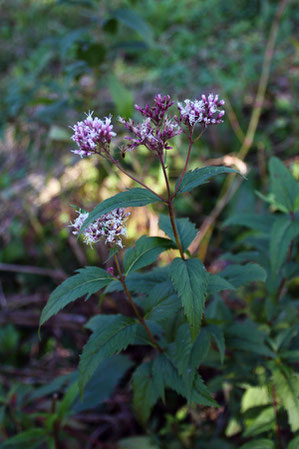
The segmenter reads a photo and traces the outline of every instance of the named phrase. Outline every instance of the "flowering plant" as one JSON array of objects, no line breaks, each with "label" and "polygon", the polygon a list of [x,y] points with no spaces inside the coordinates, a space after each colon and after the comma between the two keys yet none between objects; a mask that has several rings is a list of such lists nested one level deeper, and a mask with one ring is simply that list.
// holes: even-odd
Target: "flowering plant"
[{"label": "flowering plant", "polygon": [[[114,265],[106,270],[96,267],[86,267],[64,282],[52,293],[41,317],[41,325],[68,304],[85,295],[89,296],[103,288],[105,293],[122,290],[132,309],[132,316],[98,314],[85,325],[93,333],[84,348],[79,362],[79,386],[82,394],[87,383],[100,363],[106,358],[125,350],[128,345],[148,345],[156,350],[138,367],[131,378],[134,394],[133,405],[141,422],[146,422],[154,405],[160,397],[165,401],[165,388],[171,388],[190,401],[211,406],[218,406],[198,372],[199,367],[205,358],[212,338],[218,348],[220,359],[223,359],[223,338],[219,329],[208,319],[203,320],[206,297],[226,289],[234,289],[234,285],[225,276],[208,273],[201,261],[190,254],[188,248],[198,232],[188,218],[175,218],[174,200],[177,196],[196,188],[215,176],[237,172],[229,167],[208,167],[187,171],[192,147],[208,126],[222,123],[224,101],[211,94],[194,101],[188,100],[177,104],[177,115],[170,116],[169,111],[175,105],[169,96],[156,95],[153,106],[136,107],[144,119],[139,123],[119,117],[119,121],[129,133],[121,147],[123,157],[128,151],[136,151],[140,145],[146,147],[159,161],[165,182],[165,195],[160,195],[132,174],[126,171],[112,153],[111,144],[115,136],[111,116],[102,120],[89,113],[86,119],[77,123],[73,128],[74,133],[72,137],[78,148],[72,151],[82,157],[97,155],[105,158],[140,186],[121,192],[97,205],[91,212],[79,211],[78,216],[72,224],[74,235],[83,235],[85,243],[94,245],[102,238],[109,247],[114,258]],[[169,238],[141,236],[133,247],[125,250],[122,264],[117,253],[123,246],[122,238],[126,233],[126,223],[128,216],[124,208],[144,206],[156,202],[164,204],[168,214],[160,216],[159,226]],[[166,166],[166,153],[172,149],[170,140],[183,132],[189,143],[184,166],[175,186],[171,185]],[[168,266],[158,266],[151,271],[143,270],[155,262],[160,254],[169,249],[177,249],[180,257],[175,257]]]}]

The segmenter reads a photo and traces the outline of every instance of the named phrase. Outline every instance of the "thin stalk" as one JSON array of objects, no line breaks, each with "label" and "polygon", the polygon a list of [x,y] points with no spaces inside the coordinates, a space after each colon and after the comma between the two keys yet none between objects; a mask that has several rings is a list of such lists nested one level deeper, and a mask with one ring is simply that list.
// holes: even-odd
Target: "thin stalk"
[{"label": "thin stalk", "polygon": [[161,352],[163,352],[163,350],[157,342],[154,337],[147,325],[144,319],[141,315],[133,301],[132,297],[127,287],[124,276],[123,276],[117,256],[115,253],[114,256],[115,262],[120,279],[120,281],[126,294],[129,301],[140,323],[144,328],[154,346]]},{"label": "thin stalk", "polygon": [[110,155],[110,159],[113,164],[117,166],[117,168],[121,171],[127,176],[134,181],[149,191],[161,200],[161,201],[166,202],[166,200],[161,196],[141,181],[132,175],[123,168],[121,166],[119,163],[120,162],[116,160],[111,156]]},{"label": "thin stalk", "polygon": [[275,414],[276,430],[277,437],[280,449],[284,449],[282,438],[281,429],[279,423],[278,408],[276,394],[276,390],[274,384],[272,387],[272,398],[273,406]]},{"label": "thin stalk", "polygon": [[161,163],[164,176],[167,190],[168,198],[167,204],[170,218],[173,231],[176,242],[182,259],[185,260],[184,252],[180,242],[175,222],[175,217],[173,207],[173,196],[171,196],[170,185],[169,187],[169,182],[165,166],[163,155],[159,158]]},{"label": "thin stalk", "polygon": [[[174,192],[171,198],[172,199],[174,198],[179,188],[184,176],[186,172],[189,161],[190,156],[191,152],[192,146],[194,142],[192,138],[192,136],[193,130],[191,134],[189,137],[189,145],[188,149],[187,156],[183,170],[181,174]],[[202,131],[200,135],[196,140],[202,135],[203,131]]]}]

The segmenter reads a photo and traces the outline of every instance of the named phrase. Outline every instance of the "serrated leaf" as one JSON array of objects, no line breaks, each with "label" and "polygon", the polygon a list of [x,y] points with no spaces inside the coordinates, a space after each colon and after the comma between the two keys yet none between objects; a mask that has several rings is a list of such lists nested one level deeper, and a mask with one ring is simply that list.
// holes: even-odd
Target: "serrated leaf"
[{"label": "serrated leaf", "polygon": [[219,326],[214,325],[210,325],[206,327],[207,330],[213,338],[219,350],[221,363],[225,362],[224,361],[225,353],[225,343],[223,331]]},{"label": "serrated leaf", "polygon": [[[158,323],[162,323],[169,320],[175,314],[180,310],[181,306],[181,302],[177,295],[172,295],[168,297],[162,297],[156,296],[155,300],[151,294],[151,297],[146,299],[144,302],[146,302],[146,310],[148,310],[144,316],[148,320],[154,321]],[[150,305],[151,307],[149,311]]]},{"label": "serrated leaf", "polygon": [[199,404],[210,406],[219,406],[213,398],[212,398],[208,389],[198,374],[196,374],[190,396],[189,395],[189,391],[184,382],[182,378],[179,374],[177,369],[174,365],[170,360],[169,357],[164,354],[158,354],[156,361],[156,369],[159,374],[163,380],[165,387],[168,387],[175,391],[180,395],[191,401],[195,402]]},{"label": "serrated leaf", "polygon": [[133,406],[137,419],[139,419],[143,425],[145,425],[150,415],[152,409],[155,404],[159,398],[161,392],[159,388],[157,388],[153,380],[152,369],[152,362],[145,362],[140,365],[135,371],[132,377],[133,395]]},{"label": "serrated leaf", "polygon": [[[193,240],[197,236],[197,231],[195,225],[187,218],[179,218],[175,220],[177,230],[180,243],[184,252],[187,251],[188,247]],[[175,236],[174,235],[173,230],[169,216],[165,215],[160,215],[159,222],[159,226],[172,240],[176,244]]]},{"label": "serrated leaf", "polygon": [[137,327],[135,320],[121,315],[101,315],[102,319],[101,320],[98,316],[96,324],[93,321],[93,333],[84,347],[82,354],[80,357],[79,370],[79,386],[81,393],[82,393],[85,386],[100,363],[104,359],[120,352],[126,348],[134,339]]},{"label": "serrated leaf", "polygon": [[192,390],[198,374],[197,370],[202,362],[205,360],[210,348],[210,336],[205,328],[201,329],[192,345],[190,330],[185,323],[179,329],[176,338],[176,363],[179,373],[182,377],[185,385],[188,400],[190,400],[192,395]]},{"label": "serrated leaf", "polygon": [[283,215],[285,216],[278,216],[275,220],[271,229],[270,238],[270,259],[272,275],[276,276],[278,271],[285,260],[287,256],[288,250],[293,239],[295,239],[299,234],[299,222],[291,220],[291,217]]},{"label": "serrated leaf", "polygon": [[202,315],[203,314],[205,299],[207,294],[208,276],[206,271],[202,263],[199,259],[192,259],[184,260],[177,258],[170,264],[171,277],[175,290],[180,298],[191,329],[191,337],[193,341],[196,337],[200,328]]},{"label": "serrated leaf", "polygon": [[275,157],[271,157],[269,164],[270,178],[270,186],[271,192],[275,198],[275,202],[285,207],[289,211],[294,211],[295,209],[296,198],[297,198],[299,191],[299,184],[285,166],[279,159]]},{"label": "serrated leaf", "polygon": [[242,445],[239,449],[275,449],[275,443],[272,441],[274,440],[264,439],[258,439],[246,443]]},{"label": "serrated leaf", "polygon": [[240,265],[236,264],[234,265],[230,265],[223,270],[219,275],[224,278],[236,288],[244,285],[250,282],[259,281],[265,281],[266,277],[266,272],[260,265],[253,263],[249,263],[245,265]]},{"label": "serrated leaf", "polygon": [[292,431],[294,432],[299,429],[299,401],[298,397],[299,385],[299,374],[294,372],[287,367],[284,367],[280,370],[276,369],[273,373],[272,379],[274,384],[276,388],[276,392],[283,404],[288,414],[289,423]]},{"label": "serrated leaf", "polygon": [[40,320],[40,327],[51,317],[56,314],[68,304],[85,295],[89,298],[91,294],[95,293],[112,282],[111,276],[103,269],[96,267],[86,267],[76,271],[79,273],[71,277],[66,280],[55,289],[50,296],[48,301],[42,312]]},{"label": "serrated leaf", "polygon": [[203,184],[207,183],[210,178],[223,174],[234,173],[241,174],[236,170],[228,167],[218,166],[220,167],[212,166],[210,167],[199,168],[190,171],[186,173],[183,179],[177,192],[177,194],[190,191],[195,188]]},{"label": "serrated leaf", "polygon": [[162,252],[171,248],[175,248],[175,246],[171,240],[160,237],[151,237],[143,236],[137,240],[135,246],[130,248],[125,252],[124,259],[124,264],[125,274],[128,275],[129,273],[140,269],[155,262],[157,258]]},{"label": "serrated leaf", "polygon": [[252,213],[244,213],[229,217],[228,219],[224,221],[223,226],[224,227],[235,225],[244,226],[254,230],[260,231],[266,233],[268,233],[272,225],[273,221],[273,217],[270,215],[263,215]]},{"label": "serrated leaf", "polygon": [[226,290],[235,290],[235,286],[234,286],[229,282],[225,279],[219,275],[209,273],[208,279],[207,294],[214,294],[221,291]]},{"label": "serrated leaf", "polygon": [[161,201],[161,199],[149,191],[145,189],[136,187],[119,193],[105,200],[99,204],[91,211],[81,227],[78,236],[82,233],[83,230],[102,215],[112,211],[117,208],[126,207],[140,207],[154,202]]}]

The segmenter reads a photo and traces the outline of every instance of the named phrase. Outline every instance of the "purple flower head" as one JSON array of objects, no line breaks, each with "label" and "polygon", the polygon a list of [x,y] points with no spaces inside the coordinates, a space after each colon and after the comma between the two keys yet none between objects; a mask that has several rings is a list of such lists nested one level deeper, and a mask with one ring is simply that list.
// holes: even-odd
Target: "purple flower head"
[{"label": "purple flower head", "polygon": [[111,266],[109,267],[108,267],[106,271],[109,275],[114,276],[115,276],[114,272],[114,268],[115,267]]},{"label": "purple flower head", "polygon": [[168,144],[168,140],[182,132],[182,130],[179,124],[169,118],[165,113],[174,103],[169,96],[162,97],[160,94],[154,98],[155,106],[151,107],[148,104],[144,109],[136,105],[136,109],[139,110],[142,115],[146,117],[143,122],[135,123],[131,120],[126,120],[123,118],[119,117],[119,120],[123,125],[133,136],[127,136],[124,138],[130,142],[122,147],[122,151],[123,153],[134,150],[138,146],[143,145],[156,155],[160,157],[164,151],[173,148]]},{"label": "purple flower head", "polygon": [[78,154],[82,157],[85,156],[89,156],[94,153],[98,154],[102,154],[101,151],[109,152],[111,139],[117,134],[111,130],[113,130],[113,126],[111,123],[111,116],[105,117],[103,121],[97,117],[92,117],[93,112],[90,112],[84,121],[80,121],[72,127],[74,133],[72,138],[77,144],[80,149],[72,150],[73,153]]},{"label": "purple flower head", "polygon": [[[111,246],[117,245],[122,248],[123,246],[121,236],[126,235],[127,231],[126,222],[130,213],[125,213],[123,208],[119,208],[103,215],[88,226],[83,232],[83,239],[85,243],[91,245],[91,246],[101,240],[105,240],[105,243]],[[84,222],[88,217],[90,213],[77,210],[78,216],[70,226],[74,228],[73,234],[77,236]]]},{"label": "purple flower head", "polygon": [[189,127],[193,128],[196,124],[201,123],[204,128],[211,124],[218,124],[224,121],[220,119],[224,116],[225,112],[224,110],[221,110],[218,108],[224,105],[224,100],[220,100],[218,95],[209,94],[207,99],[205,95],[201,95],[201,100],[196,100],[192,101],[187,99],[182,103],[177,104],[180,114],[179,120]]},{"label": "purple flower head", "polygon": [[159,126],[162,125],[163,118],[166,112],[174,103],[171,99],[169,95],[165,96],[162,97],[160,93],[154,97],[155,106],[150,107],[148,104],[143,108],[137,105],[135,105],[135,107],[140,113],[146,117],[150,118],[153,123]]}]

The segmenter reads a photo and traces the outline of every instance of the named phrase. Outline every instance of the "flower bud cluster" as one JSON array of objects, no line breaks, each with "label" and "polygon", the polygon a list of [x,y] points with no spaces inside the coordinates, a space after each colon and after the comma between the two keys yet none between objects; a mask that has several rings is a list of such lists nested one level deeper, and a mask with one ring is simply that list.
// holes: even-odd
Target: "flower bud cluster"
[{"label": "flower bud cluster", "polygon": [[111,117],[105,117],[104,121],[96,117],[92,118],[92,111],[87,116],[87,117],[84,121],[80,121],[75,125],[72,128],[74,132],[73,136],[71,137],[77,144],[80,149],[72,150],[73,153],[78,154],[82,157],[85,156],[89,156],[93,153],[101,154],[101,150],[109,151],[109,148],[112,137],[116,136],[116,133],[112,131],[114,126],[111,123]]},{"label": "flower bud cluster", "polygon": [[[105,243],[111,246],[116,246],[123,247],[121,236],[127,235],[127,228],[126,224],[127,218],[131,213],[125,213],[124,208],[118,208],[108,213],[103,215],[83,230],[83,239],[85,243],[91,245],[91,246],[101,240],[105,240]],[[70,226],[74,228],[73,234],[77,236],[84,222],[88,217],[90,213],[77,210],[78,216]]]},{"label": "flower bud cluster", "polygon": [[162,124],[163,118],[166,112],[174,103],[171,99],[169,95],[163,97],[159,94],[154,97],[154,101],[156,105],[156,106],[151,107],[147,104],[144,109],[136,104],[135,107],[140,113],[146,117],[150,118],[152,122],[159,126]]},{"label": "flower bud cluster", "polygon": [[197,124],[201,124],[205,127],[211,124],[218,124],[224,122],[220,119],[224,116],[225,112],[224,110],[221,110],[218,108],[224,105],[224,100],[220,100],[218,95],[209,94],[207,98],[205,95],[201,95],[201,100],[196,100],[192,101],[187,99],[183,102],[186,104],[178,103],[178,107],[180,114],[179,120],[189,127],[193,127]]},{"label": "flower bud cluster", "polygon": [[181,134],[183,131],[180,125],[166,115],[166,112],[174,103],[169,96],[164,96],[158,95],[154,98],[155,106],[151,107],[147,104],[144,109],[137,105],[135,105],[136,109],[146,118],[143,122],[135,124],[132,120],[126,120],[119,116],[119,121],[132,133],[134,137],[128,136],[124,138],[130,142],[122,148],[123,153],[134,150],[137,146],[142,145],[146,146],[149,150],[158,156],[162,155],[164,150],[167,150],[172,148],[167,141],[175,136]]}]

